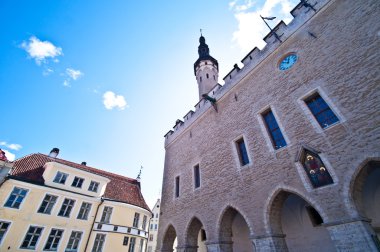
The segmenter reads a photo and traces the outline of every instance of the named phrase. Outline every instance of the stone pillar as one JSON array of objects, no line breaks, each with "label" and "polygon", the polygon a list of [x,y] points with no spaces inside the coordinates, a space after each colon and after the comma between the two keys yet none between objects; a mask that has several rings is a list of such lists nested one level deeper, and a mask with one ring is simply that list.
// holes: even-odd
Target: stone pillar
[{"label": "stone pillar", "polygon": [[206,242],[205,244],[207,247],[207,252],[232,252],[233,250],[232,246],[233,242],[231,241],[221,241],[217,242]]},{"label": "stone pillar", "polygon": [[327,223],[323,224],[328,230],[330,234],[332,240],[338,252],[339,251],[364,251],[368,252],[371,251],[376,252],[380,251],[378,240],[375,233],[369,223],[369,219],[357,218],[355,219],[345,220]]},{"label": "stone pillar", "polygon": [[184,246],[180,246],[176,247],[176,252],[197,252],[198,246],[194,246],[186,245]]},{"label": "stone pillar", "polygon": [[288,250],[285,239],[285,235],[283,234],[273,234],[269,235],[251,236],[250,238],[254,246],[256,252],[276,251],[277,252],[287,252]]}]

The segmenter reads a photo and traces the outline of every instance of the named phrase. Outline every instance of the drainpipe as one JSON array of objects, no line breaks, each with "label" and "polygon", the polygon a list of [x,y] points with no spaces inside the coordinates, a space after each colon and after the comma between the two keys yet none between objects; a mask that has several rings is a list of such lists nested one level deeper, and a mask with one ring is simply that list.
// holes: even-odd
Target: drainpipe
[{"label": "drainpipe", "polygon": [[98,204],[97,209],[95,215],[90,231],[88,238],[86,242],[85,248],[84,251],[85,252],[87,251],[88,244],[91,237],[91,236],[94,226],[97,216],[100,206],[103,204],[104,200],[104,199],[102,196],[100,199],[101,201],[99,205]]}]

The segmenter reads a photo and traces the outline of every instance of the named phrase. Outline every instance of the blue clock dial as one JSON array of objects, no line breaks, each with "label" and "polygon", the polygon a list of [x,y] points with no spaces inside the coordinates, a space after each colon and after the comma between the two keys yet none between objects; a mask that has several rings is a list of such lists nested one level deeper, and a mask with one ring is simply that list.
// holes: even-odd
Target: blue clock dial
[{"label": "blue clock dial", "polygon": [[286,70],[292,67],[296,62],[298,58],[296,54],[291,54],[287,56],[280,62],[279,67],[280,70]]}]

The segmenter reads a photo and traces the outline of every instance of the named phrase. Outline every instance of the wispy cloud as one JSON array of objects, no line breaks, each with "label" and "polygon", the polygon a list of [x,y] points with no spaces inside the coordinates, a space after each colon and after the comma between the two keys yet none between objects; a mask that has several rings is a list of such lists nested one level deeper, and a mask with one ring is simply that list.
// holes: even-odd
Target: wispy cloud
[{"label": "wispy cloud", "polygon": [[54,70],[50,68],[45,68],[47,69],[44,69],[43,73],[42,71],[43,76],[47,76],[53,73],[54,71]]},{"label": "wispy cloud", "polygon": [[265,46],[265,43],[262,38],[269,32],[269,30],[259,16],[273,16],[278,17],[273,21],[268,21],[273,28],[281,19],[288,23],[291,19],[290,10],[297,4],[298,0],[267,0],[259,6],[259,2],[251,0],[234,0],[229,3],[229,6],[238,22],[238,28],[233,34],[232,40],[245,52],[249,51],[256,46],[261,48]]},{"label": "wispy cloud", "polygon": [[112,91],[108,91],[103,94],[103,103],[106,109],[111,110],[114,108],[118,108],[119,110],[123,110],[127,107],[128,107],[127,103],[125,99],[122,95],[117,95],[113,92]]},{"label": "wispy cloud", "polygon": [[10,149],[17,151],[21,149],[23,147],[19,144],[15,144],[11,143],[13,144],[8,144],[7,142],[3,141],[1,143],[0,141],[0,146],[4,146]]},{"label": "wispy cloud", "polygon": [[55,62],[59,61],[56,57],[63,55],[62,48],[56,46],[50,42],[48,41],[42,41],[37,38],[38,37],[33,36],[29,38],[29,41],[25,41],[19,46],[22,48],[27,52],[29,56],[35,60],[38,65],[47,61],[48,58],[54,59],[52,60]]},{"label": "wispy cloud", "polygon": [[79,71],[81,70],[76,70],[72,68],[67,68],[65,74],[66,78],[63,83],[64,86],[67,87],[71,87],[71,80],[76,80],[82,76],[83,76],[83,72]]},{"label": "wispy cloud", "polygon": [[71,79],[76,80],[84,74],[79,70],[76,70],[71,68],[67,68],[66,71],[66,73]]}]

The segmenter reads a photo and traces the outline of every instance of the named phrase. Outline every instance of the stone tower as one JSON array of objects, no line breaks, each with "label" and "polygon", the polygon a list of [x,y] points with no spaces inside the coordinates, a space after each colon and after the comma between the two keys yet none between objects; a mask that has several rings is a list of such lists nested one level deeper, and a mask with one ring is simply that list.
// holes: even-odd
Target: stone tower
[{"label": "stone tower", "polygon": [[212,90],[218,82],[218,61],[212,57],[209,53],[209,48],[205,41],[205,39],[202,35],[199,39],[200,44],[198,48],[199,57],[194,64],[194,73],[196,77],[198,85],[199,93],[199,99],[201,100],[203,94],[206,94]]}]

